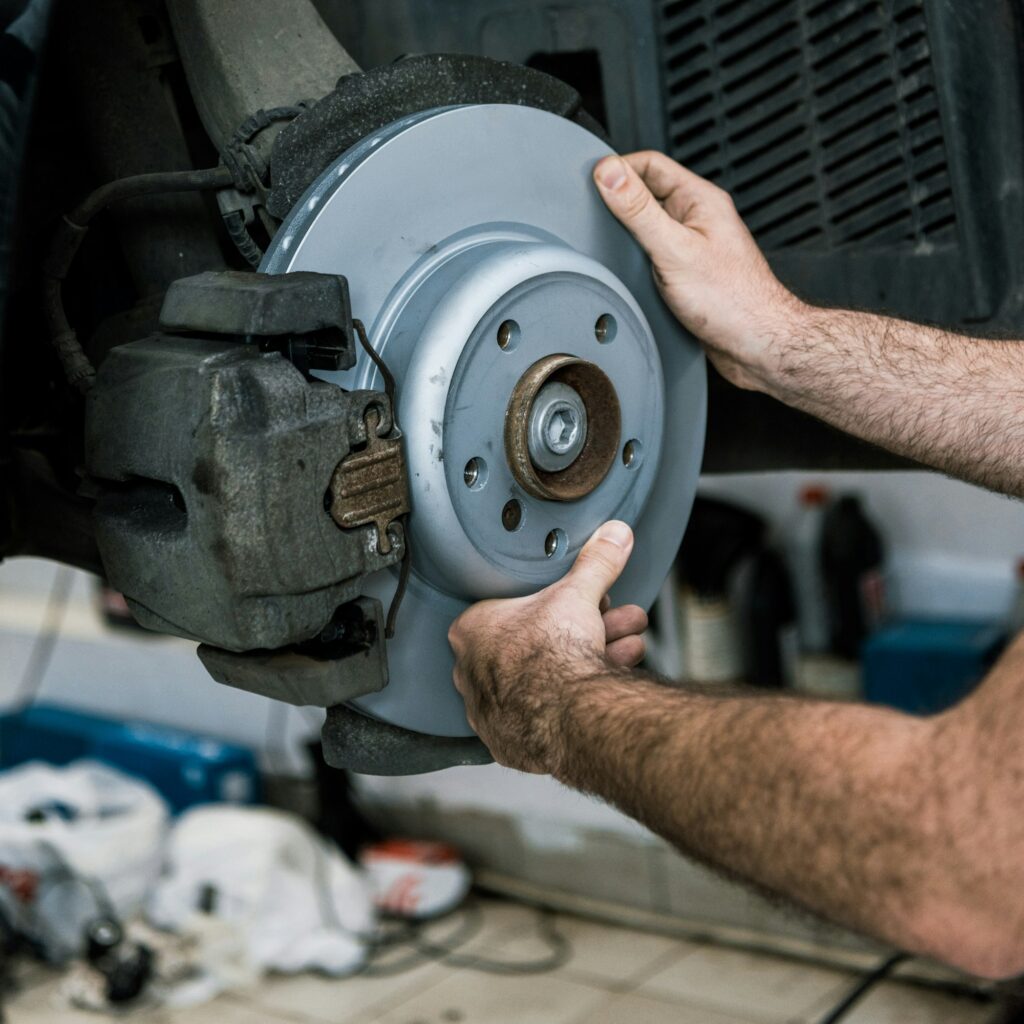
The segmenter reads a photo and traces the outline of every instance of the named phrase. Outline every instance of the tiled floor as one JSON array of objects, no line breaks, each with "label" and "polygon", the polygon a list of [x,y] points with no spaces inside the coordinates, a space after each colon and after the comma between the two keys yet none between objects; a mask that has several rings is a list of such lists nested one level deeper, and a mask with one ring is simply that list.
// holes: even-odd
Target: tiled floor
[{"label": "tiled floor", "polygon": [[[573,957],[555,972],[532,975],[495,975],[427,962],[394,977],[355,977],[337,981],[311,975],[271,978],[252,991],[224,996],[200,1008],[186,1011],[140,1011],[114,1019],[139,1024],[814,1024],[843,994],[854,979],[850,974],[780,959],[600,925],[563,915],[557,919],[558,929],[571,942]],[[994,1011],[987,1005],[889,981],[871,992],[843,1024],[988,1024]],[[482,929],[459,953],[519,962],[540,959],[546,952],[533,911],[515,904],[486,901]],[[107,1017],[67,1009],[58,999],[59,979],[42,977],[8,1002],[8,1024],[101,1024]],[[432,942],[452,925],[436,924]]]}]

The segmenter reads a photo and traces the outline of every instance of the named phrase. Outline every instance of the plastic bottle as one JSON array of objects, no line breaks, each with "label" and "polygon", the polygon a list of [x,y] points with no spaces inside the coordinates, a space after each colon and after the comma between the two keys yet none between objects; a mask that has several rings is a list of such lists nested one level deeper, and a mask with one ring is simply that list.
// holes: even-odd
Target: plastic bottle
[{"label": "plastic bottle", "polygon": [[822,529],[821,562],[829,625],[831,651],[842,658],[857,659],[865,637],[880,621],[884,612],[884,583],[883,579],[884,547],[880,534],[863,512],[859,499],[851,495],[844,495],[826,511]]},{"label": "plastic bottle", "polygon": [[742,642],[734,609],[727,596],[700,595],[692,591],[684,591],[682,604],[683,612],[683,648],[687,681],[710,684],[740,681],[745,673]]},{"label": "plastic bottle", "polygon": [[799,648],[804,653],[821,653],[829,650],[829,632],[821,565],[822,528],[828,502],[828,492],[823,486],[805,486],[798,494],[799,509],[792,529],[786,539],[786,549],[792,580],[796,605]]},{"label": "plastic bottle", "polygon": [[716,683],[742,679],[745,669],[745,654],[739,622],[732,596],[734,578],[739,566],[760,546],[765,523],[761,517],[728,502],[698,496],[678,556],[677,573],[682,588],[680,598],[682,646],[687,678],[693,682]]},{"label": "plastic bottle", "polygon": [[785,563],[776,551],[766,547],[758,554],[753,562],[747,611],[747,628],[750,652],[749,663],[749,678],[752,685],[769,688],[787,688],[794,685],[796,672],[796,619],[791,578]]}]

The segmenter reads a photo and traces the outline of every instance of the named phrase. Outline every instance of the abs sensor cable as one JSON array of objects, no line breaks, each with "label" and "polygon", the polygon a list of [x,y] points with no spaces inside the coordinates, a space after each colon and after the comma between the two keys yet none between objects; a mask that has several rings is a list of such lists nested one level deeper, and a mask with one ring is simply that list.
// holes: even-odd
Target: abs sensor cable
[{"label": "abs sensor cable", "polygon": [[44,309],[48,331],[68,381],[82,395],[89,391],[95,381],[95,368],[84,351],[75,331],[68,321],[62,297],[62,285],[94,217],[113,202],[154,194],[222,189],[234,185],[234,176],[228,167],[221,166],[209,169],[142,174],[115,180],[96,189],[78,207],[62,218],[43,264],[43,285]]}]

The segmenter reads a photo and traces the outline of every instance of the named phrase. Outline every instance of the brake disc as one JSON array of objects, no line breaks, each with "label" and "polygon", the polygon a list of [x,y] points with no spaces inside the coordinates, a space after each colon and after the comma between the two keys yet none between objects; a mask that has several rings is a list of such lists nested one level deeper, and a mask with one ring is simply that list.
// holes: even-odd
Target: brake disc
[{"label": "brake disc", "polygon": [[[390,684],[354,703],[363,712],[408,729],[443,736],[471,735],[460,699],[452,686],[448,627],[470,601],[530,593],[562,577],[592,530],[611,517],[628,521],[636,532],[635,553],[611,597],[649,607],[674,560],[695,493],[704,441],[706,386],[703,354],[660,302],[643,252],[604,207],[590,180],[595,162],[612,151],[600,140],[570,120],[532,108],[505,104],[440,108],[409,116],[362,140],[323,173],[283,222],[260,269],[272,273],[309,270],[347,275],[354,314],[367,324],[371,344],[398,379],[398,420],[404,433],[412,499],[409,527],[412,571],[394,637],[388,644]],[[382,388],[375,364],[363,352],[353,370],[321,376],[346,388]],[[365,592],[388,603],[396,590],[397,575],[386,572],[367,578]]]}]

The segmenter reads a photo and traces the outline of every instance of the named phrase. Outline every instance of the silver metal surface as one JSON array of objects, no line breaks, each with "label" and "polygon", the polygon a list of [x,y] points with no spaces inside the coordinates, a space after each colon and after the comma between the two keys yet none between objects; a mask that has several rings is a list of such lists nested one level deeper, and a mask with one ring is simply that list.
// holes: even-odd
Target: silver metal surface
[{"label": "silver metal surface", "polygon": [[[347,275],[355,314],[368,324],[372,343],[388,362],[398,381],[398,414],[406,439],[412,498],[410,527],[413,574],[389,655],[391,683],[385,690],[356,701],[360,709],[407,728],[453,736],[470,733],[451,681],[450,623],[473,599],[526,594],[561,577],[592,530],[609,518],[626,519],[636,529],[635,553],[612,598],[649,605],[671,564],[693,500],[702,452],[706,397],[703,356],[660,302],[644,254],[605,209],[592,186],[589,170],[609,150],[599,139],[567,120],[523,106],[473,106],[430,111],[399,122],[352,148],[314,184],[277,233],[262,269],[271,272],[311,269]],[[539,359],[562,353],[594,364],[611,380],[621,406],[621,443],[631,440],[643,459],[617,459],[599,485],[579,500],[555,502],[528,495],[517,483],[506,460],[503,437],[506,408],[517,382]],[[349,388],[381,387],[373,362],[361,354],[354,370],[322,376]],[[395,589],[394,575],[382,572],[367,582],[366,593],[387,602]]]},{"label": "silver metal surface", "polygon": [[551,473],[566,469],[579,455],[583,448],[587,435],[587,412],[581,396],[572,388],[555,380],[544,385],[536,398],[530,415],[529,436],[529,454],[536,466]]}]

